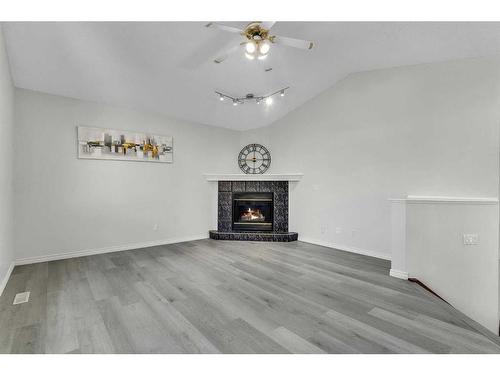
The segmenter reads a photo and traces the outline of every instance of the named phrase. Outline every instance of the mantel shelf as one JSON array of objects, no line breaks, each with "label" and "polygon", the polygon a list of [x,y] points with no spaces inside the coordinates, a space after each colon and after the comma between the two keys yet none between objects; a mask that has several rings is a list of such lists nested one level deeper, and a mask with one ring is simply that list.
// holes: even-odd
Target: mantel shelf
[{"label": "mantel shelf", "polygon": [[204,174],[207,181],[300,181],[303,176],[303,173],[288,173],[284,174]]}]

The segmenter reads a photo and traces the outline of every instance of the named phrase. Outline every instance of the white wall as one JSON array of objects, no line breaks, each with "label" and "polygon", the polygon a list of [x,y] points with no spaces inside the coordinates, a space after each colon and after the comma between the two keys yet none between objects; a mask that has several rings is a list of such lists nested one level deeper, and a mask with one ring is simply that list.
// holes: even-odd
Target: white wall
[{"label": "white wall", "polygon": [[13,105],[14,90],[10,74],[4,39],[2,29],[0,23],[0,138],[1,142],[0,153],[0,294],[2,293],[13,259],[13,213],[12,209],[13,193],[13,144],[12,146],[14,124]]},{"label": "white wall", "polygon": [[[28,262],[37,259],[48,259],[52,256],[91,249],[135,247],[143,243],[167,242],[208,236],[208,230],[212,229],[213,189],[204,179],[202,174],[210,171],[237,172],[236,156],[239,150],[239,135],[234,131],[189,123],[168,118],[104,105],[24,90],[16,88],[15,97],[16,128],[15,137],[15,236],[16,258]],[[174,164],[77,159],[76,129],[78,125],[154,132],[174,136]],[[158,231],[153,230],[154,223],[159,225]]]},{"label": "white wall", "polygon": [[304,179],[294,187],[290,200],[290,228],[299,232],[300,239],[390,258],[391,232],[390,197],[403,197],[408,194],[423,195],[479,196],[494,197],[498,195],[499,167],[498,149],[500,112],[500,60],[496,57],[397,68],[353,74],[322,94],[286,116],[269,127],[244,133],[239,144],[260,141],[269,147],[272,154],[272,165],[270,172],[304,172]]},{"label": "white wall", "polygon": [[[498,335],[498,301],[499,297],[498,280],[498,213],[498,204],[492,204],[468,202],[428,202],[408,201],[406,208],[406,232],[407,268],[410,277],[415,277],[428,286],[452,305]],[[479,234],[479,241],[478,245],[463,245],[463,234]]]}]

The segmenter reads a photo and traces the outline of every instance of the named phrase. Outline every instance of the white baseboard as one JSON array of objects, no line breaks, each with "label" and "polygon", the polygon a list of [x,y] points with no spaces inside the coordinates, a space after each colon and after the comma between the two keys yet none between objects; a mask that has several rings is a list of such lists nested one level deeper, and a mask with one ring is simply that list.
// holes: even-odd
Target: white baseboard
[{"label": "white baseboard", "polygon": [[303,237],[299,235],[299,241],[310,243],[316,245],[327,247],[354,253],[373,257],[386,260],[391,260],[391,256],[386,254],[369,250],[351,247],[346,246],[319,240]]},{"label": "white baseboard", "polygon": [[5,288],[7,284],[13,270],[15,266],[15,262],[11,262],[8,269],[6,273],[0,282],[0,296],[2,295]]},{"label": "white baseboard", "polygon": [[198,235],[176,238],[137,243],[119,245],[107,247],[74,251],[60,252],[53,254],[16,259],[14,263],[16,265],[23,265],[58,260],[73,258],[92,255],[137,249],[170,244],[204,239],[208,238],[208,234],[202,234]]},{"label": "white baseboard", "polygon": [[390,268],[390,276],[401,279],[407,280],[409,275],[408,276],[408,272],[406,272]]}]

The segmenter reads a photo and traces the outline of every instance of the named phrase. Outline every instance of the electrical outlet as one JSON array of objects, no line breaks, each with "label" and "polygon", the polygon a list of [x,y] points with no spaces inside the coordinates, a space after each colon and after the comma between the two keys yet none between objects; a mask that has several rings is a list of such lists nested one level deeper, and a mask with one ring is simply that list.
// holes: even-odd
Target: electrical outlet
[{"label": "electrical outlet", "polygon": [[337,234],[341,234],[342,232],[342,228],[338,227],[336,227],[335,233]]},{"label": "electrical outlet", "polygon": [[156,231],[158,230],[159,226],[156,222],[153,226],[153,230]]},{"label": "electrical outlet", "polygon": [[327,229],[326,225],[322,225],[320,229],[321,230],[321,234],[325,234],[327,230]]},{"label": "electrical outlet", "polygon": [[477,234],[463,234],[463,244],[466,245],[475,245],[479,244],[479,235]]}]

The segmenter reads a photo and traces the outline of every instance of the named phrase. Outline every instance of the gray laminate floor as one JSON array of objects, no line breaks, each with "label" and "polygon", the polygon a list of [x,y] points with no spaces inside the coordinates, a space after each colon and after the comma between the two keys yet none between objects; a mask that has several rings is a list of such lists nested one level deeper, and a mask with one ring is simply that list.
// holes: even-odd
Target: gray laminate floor
[{"label": "gray laminate floor", "polygon": [[[499,340],[457,311],[413,283],[388,277],[389,262],[364,256],[334,250],[301,242],[290,243],[234,242],[202,240],[163,246],[16,267],[0,300],[0,352],[9,353],[425,353],[500,353]],[[22,291],[31,291],[30,302],[12,306],[14,295]]]}]

